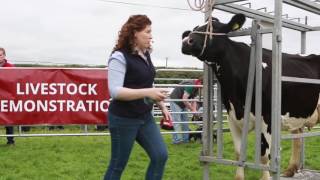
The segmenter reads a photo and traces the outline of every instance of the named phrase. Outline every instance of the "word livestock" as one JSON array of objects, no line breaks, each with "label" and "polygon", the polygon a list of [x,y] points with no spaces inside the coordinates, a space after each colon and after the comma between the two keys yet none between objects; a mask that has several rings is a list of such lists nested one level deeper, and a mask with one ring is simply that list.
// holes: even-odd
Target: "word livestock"
[{"label": "word livestock", "polygon": [[57,94],[62,95],[66,93],[70,95],[80,94],[81,95],[97,95],[97,93],[95,89],[97,85],[98,84],[82,84],[78,85],[73,83],[67,83],[69,84],[63,83],[35,83],[37,84],[29,83],[25,83],[23,86],[21,83],[17,83],[17,95],[35,95],[40,93],[42,95],[55,95]]}]

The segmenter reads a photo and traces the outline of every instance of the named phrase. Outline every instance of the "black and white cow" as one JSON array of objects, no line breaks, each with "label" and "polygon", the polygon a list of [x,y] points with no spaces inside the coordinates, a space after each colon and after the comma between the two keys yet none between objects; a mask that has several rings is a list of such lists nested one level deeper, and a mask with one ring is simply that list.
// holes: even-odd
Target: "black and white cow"
[{"label": "black and white cow", "polygon": [[[217,19],[213,18],[213,38],[205,40],[205,34],[200,32],[206,32],[207,24],[195,27],[193,31],[187,31],[183,33],[182,48],[182,52],[187,55],[191,55],[196,57],[202,61],[206,60],[210,62],[214,62],[213,68],[221,85],[223,102],[227,110],[229,117],[229,124],[234,142],[237,160],[239,158],[241,143],[241,136],[244,113],[249,61],[250,59],[250,47],[243,43],[234,41],[228,38],[227,33],[239,29],[245,21],[245,16],[242,14],[237,14],[226,24],[222,23]],[[302,128],[306,126],[311,127],[315,125],[319,120],[317,108],[317,104],[319,97],[320,85],[299,83],[283,82],[282,85],[282,126],[293,133],[300,133]],[[263,62],[261,66],[263,67],[262,96],[262,114],[263,118],[261,140],[261,162],[264,164],[269,164],[269,160],[271,140],[271,83],[272,51],[263,48]],[[314,55],[304,56],[282,53],[283,62],[282,75],[287,76],[305,78],[320,79],[320,55]],[[284,173],[285,176],[293,176],[298,169],[298,165],[300,157],[300,140],[295,140],[293,144],[294,145],[289,166]],[[254,97],[250,117],[250,130],[254,129],[254,116],[255,112]],[[244,179],[244,169],[238,166],[235,179]],[[262,177],[265,180],[270,178],[269,171],[264,171]]]}]

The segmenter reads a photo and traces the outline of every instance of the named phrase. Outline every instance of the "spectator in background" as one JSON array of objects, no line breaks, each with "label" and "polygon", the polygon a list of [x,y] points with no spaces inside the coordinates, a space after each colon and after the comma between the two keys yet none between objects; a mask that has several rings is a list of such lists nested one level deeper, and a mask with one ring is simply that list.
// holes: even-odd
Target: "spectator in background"
[{"label": "spectator in background", "polygon": [[[6,59],[6,53],[5,49],[0,47],[0,67],[14,67],[14,65],[9,63]],[[14,134],[14,130],[13,126],[5,126],[6,132],[7,135],[11,135]],[[14,137],[7,137],[7,144],[9,145],[13,145],[15,144]]]},{"label": "spectator in background", "polygon": [[64,128],[64,126],[49,126],[49,130],[55,130],[53,129],[63,130]]},{"label": "spectator in background", "polygon": [[[177,102],[171,101],[170,103],[170,107],[172,112],[178,112],[172,114],[172,118],[173,122],[187,122],[188,120],[188,114],[186,113],[188,110],[192,112],[197,112],[197,102],[195,101],[188,101],[188,99],[193,99],[198,95],[200,87],[194,87],[194,85],[201,85],[202,83],[202,78],[198,78],[200,79],[183,81],[178,85],[189,85],[191,86],[179,87],[175,87],[170,96],[171,99],[180,99],[183,101],[175,101]],[[172,136],[172,143],[175,144],[185,143],[189,142],[189,134],[187,133],[174,133]],[[175,132],[184,131],[189,131],[189,128],[188,124],[182,124],[174,123],[173,126],[174,126],[174,130]]]},{"label": "spectator in background", "polygon": [[132,15],[126,22],[118,33],[119,37],[108,62],[108,84],[109,90],[112,100],[109,107],[108,116],[109,124],[108,124],[111,135],[111,158],[108,169],[104,178],[106,180],[120,180],[122,172],[125,168],[135,141],[146,151],[150,159],[150,163],[148,167],[145,180],[161,180],[163,175],[164,169],[168,154],[166,146],[160,132],[159,128],[156,124],[151,112],[153,107],[153,103],[157,103],[164,117],[171,120],[171,116],[163,102],[166,97],[166,90],[158,88],[153,88],[154,77],[156,72],[150,57],[152,36],[151,33],[151,20],[145,15]]}]

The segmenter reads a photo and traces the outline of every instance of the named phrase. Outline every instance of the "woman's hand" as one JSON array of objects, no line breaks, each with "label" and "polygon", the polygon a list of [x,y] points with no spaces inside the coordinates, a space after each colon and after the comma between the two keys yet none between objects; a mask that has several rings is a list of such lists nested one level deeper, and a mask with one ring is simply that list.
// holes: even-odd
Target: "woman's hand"
[{"label": "woman's hand", "polygon": [[157,104],[161,111],[163,116],[166,120],[168,120],[172,121],[172,117],[170,113],[167,108],[163,102],[164,101],[161,101],[157,103]]},{"label": "woman's hand", "polygon": [[165,119],[168,120],[172,121],[172,117],[170,113],[166,107],[162,110],[162,114]]},{"label": "woman's hand", "polygon": [[156,101],[163,101],[167,96],[167,92],[169,92],[165,89],[159,88],[151,88],[148,90],[148,94],[147,92],[146,96]]}]

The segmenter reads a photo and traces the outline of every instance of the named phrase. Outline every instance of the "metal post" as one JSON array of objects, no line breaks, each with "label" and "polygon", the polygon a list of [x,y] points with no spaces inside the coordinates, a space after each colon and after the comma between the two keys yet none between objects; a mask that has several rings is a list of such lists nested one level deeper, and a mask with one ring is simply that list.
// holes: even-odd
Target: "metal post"
[{"label": "metal post", "polygon": [[306,33],[307,32],[303,31],[301,33],[301,54],[305,54],[306,52]]},{"label": "metal post", "polygon": [[275,0],[275,16],[272,41],[273,42],[272,51],[272,104],[271,108],[272,130],[271,137],[272,135],[271,158],[271,166],[272,176],[274,180],[280,180],[280,150],[281,128],[281,87],[282,65],[282,17],[282,0]]},{"label": "metal post", "polygon": [[88,133],[88,125],[86,125],[88,124],[84,125],[84,132],[87,133]]},{"label": "metal post", "polygon": [[256,22],[257,29],[256,50],[255,49],[256,55],[256,75],[255,102],[255,115],[256,119],[255,124],[255,133],[256,137],[255,154],[255,162],[258,166],[259,165],[261,160],[261,130],[262,118],[261,114],[262,108],[262,33],[260,33],[260,27],[258,22]]},{"label": "metal post", "polygon": [[[305,164],[305,139],[303,138],[301,138],[301,145],[300,160],[300,168],[303,169]],[[299,53],[304,54],[306,53],[306,32],[302,31],[301,34],[301,52]],[[302,128],[302,132],[303,134],[303,130]]]},{"label": "metal post", "polygon": [[216,119],[217,123],[217,157],[218,158],[222,159],[223,157],[223,123],[222,106],[221,88],[221,87],[220,83],[217,81],[217,115]]},{"label": "metal post", "polygon": [[251,109],[253,90],[254,79],[255,69],[255,63],[256,51],[255,53],[256,47],[256,42],[257,26],[256,21],[252,21],[252,27],[251,40],[252,38],[250,57],[249,69],[248,76],[246,94],[245,104],[244,115],[244,121],[242,130],[241,145],[239,162],[242,164],[246,161],[247,155],[246,156],[247,144],[247,139],[249,127],[249,120]]},{"label": "metal post", "polygon": [[168,68],[168,57],[164,58],[166,59],[165,62],[166,62],[165,67],[166,68]]},{"label": "metal post", "polygon": [[[204,64],[204,75],[203,88],[204,92],[203,95],[204,99],[203,108],[203,139],[202,156],[213,156],[213,144],[212,133],[213,117],[214,119],[213,112],[213,101],[212,103],[213,97],[213,72],[212,67],[206,64]],[[210,179],[210,175],[209,162],[204,162],[203,165],[204,169],[203,170],[203,180],[208,180]],[[210,0],[207,0],[205,17],[205,22],[208,18],[208,17],[212,15],[211,6]]]}]

